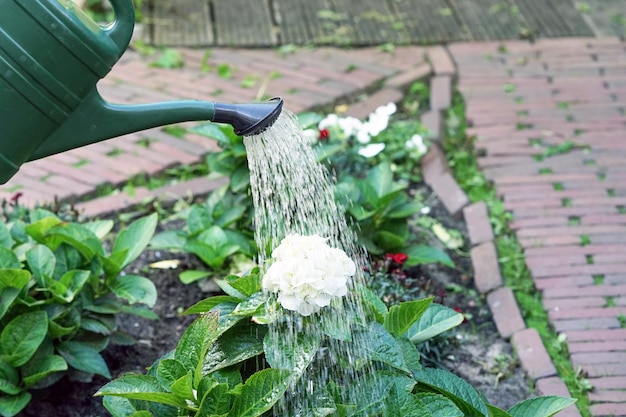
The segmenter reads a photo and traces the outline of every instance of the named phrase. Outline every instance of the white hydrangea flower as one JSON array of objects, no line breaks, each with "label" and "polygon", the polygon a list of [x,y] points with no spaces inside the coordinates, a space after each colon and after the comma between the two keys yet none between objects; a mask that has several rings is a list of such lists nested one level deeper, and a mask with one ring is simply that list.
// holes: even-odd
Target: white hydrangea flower
[{"label": "white hydrangea flower", "polygon": [[347,280],[356,273],[356,265],[342,250],[328,246],[326,239],[316,235],[307,236],[295,235],[289,235],[283,239],[281,243],[272,253],[273,262],[264,275],[262,281],[263,289],[278,294],[278,300],[285,309],[295,311],[304,316],[308,316],[329,305],[333,297],[342,297],[347,294]]},{"label": "white hydrangea flower", "polygon": [[318,129],[321,130],[328,129],[337,125],[339,117],[335,114],[329,114],[323,119],[318,123]]},{"label": "white hydrangea flower", "polygon": [[339,127],[344,133],[348,137],[352,136],[358,133],[362,128],[363,122],[356,118],[352,117],[344,117],[338,119],[337,123]]},{"label": "white hydrangea flower", "polygon": [[369,158],[373,157],[377,155],[385,148],[385,144],[383,143],[373,143],[375,144],[370,144],[362,148],[358,151],[359,154],[367,158]]},{"label": "white hydrangea flower", "polygon": [[418,153],[420,155],[426,154],[428,150],[428,149],[424,141],[423,137],[418,134],[414,134],[405,144],[405,146],[409,149],[415,149]]}]

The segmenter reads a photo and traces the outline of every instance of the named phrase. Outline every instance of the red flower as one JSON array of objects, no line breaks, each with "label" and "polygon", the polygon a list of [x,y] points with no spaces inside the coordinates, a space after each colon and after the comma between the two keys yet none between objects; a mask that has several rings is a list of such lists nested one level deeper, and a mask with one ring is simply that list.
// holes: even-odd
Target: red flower
[{"label": "red flower", "polygon": [[467,317],[463,314],[461,309],[457,307],[453,308],[454,311],[458,313],[463,315],[463,322],[461,323],[467,323]]},{"label": "red flower", "polygon": [[319,140],[325,140],[329,138],[330,134],[329,130],[327,129],[321,129],[319,132]]},{"label": "red flower", "polygon": [[389,259],[396,263],[400,264],[401,265],[405,263],[408,259],[408,255],[407,255],[403,253],[389,253],[385,254],[385,259]]},{"label": "red flower", "polygon": [[23,195],[23,193],[22,192],[18,192],[11,196],[10,201],[15,204],[17,204],[19,200]]}]

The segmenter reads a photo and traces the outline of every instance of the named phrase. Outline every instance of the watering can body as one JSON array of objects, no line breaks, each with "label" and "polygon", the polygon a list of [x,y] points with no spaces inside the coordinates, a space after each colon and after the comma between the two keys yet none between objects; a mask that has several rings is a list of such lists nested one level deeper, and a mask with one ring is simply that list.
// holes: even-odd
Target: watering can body
[{"label": "watering can body", "polygon": [[183,121],[207,120],[232,124],[239,135],[255,134],[273,123],[282,109],[282,99],[273,99],[268,103],[235,105],[191,100],[141,105],[116,105],[105,102],[98,93],[96,85],[111,69],[127,48],[133,32],[135,15],[132,0],[111,0],[116,19],[106,27],[94,23],[70,0],[0,0],[0,120],[2,124],[2,137],[0,141],[0,185],[9,180],[25,162],[136,131]]}]

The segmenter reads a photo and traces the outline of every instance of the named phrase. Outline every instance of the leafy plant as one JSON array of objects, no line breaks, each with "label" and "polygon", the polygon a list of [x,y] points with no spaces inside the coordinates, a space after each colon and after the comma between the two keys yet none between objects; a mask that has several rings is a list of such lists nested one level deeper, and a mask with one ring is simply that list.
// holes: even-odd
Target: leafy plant
[{"label": "leafy plant", "polygon": [[[291,387],[295,387],[307,372],[315,372],[319,352],[332,351],[335,363],[360,363],[354,371],[358,384],[341,378],[333,379],[333,372],[325,386],[313,385],[307,393],[308,404],[302,406],[301,415],[336,416],[513,416],[552,416],[575,401],[560,397],[541,397],[524,401],[505,411],[488,404],[484,397],[466,382],[448,371],[423,367],[415,344],[451,327],[462,320],[459,314],[442,306],[434,307],[430,298],[399,304],[389,309],[365,287],[358,287],[359,299],[367,314],[363,317],[354,317],[352,325],[339,331],[331,326],[325,327],[323,315],[334,311],[319,312],[320,316],[300,317],[297,325],[302,330],[288,343],[267,329],[266,323],[271,322],[276,326],[293,321],[294,317],[279,308],[260,291],[260,278],[257,269],[243,276],[230,276],[218,282],[226,294],[201,301],[187,310],[187,314],[202,314],[188,328],[174,351],[158,360],[145,375],[127,375],[110,382],[95,394],[104,397],[104,404],[113,416],[212,416],[253,417],[270,415],[272,407],[282,399]],[[357,402],[346,403],[345,398],[359,398]],[[361,351],[354,346],[366,346]]]},{"label": "leafy plant", "polygon": [[210,269],[205,271],[199,270],[190,270],[180,273],[181,282],[188,283],[220,273],[224,272],[227,266],[237,268],[236,262],[229,262],[237,254],[241,255],[240,263],[250,264],[256,253],[251,226],[250,213],[252,206],[247,195],[233,193],[226,187],[222,187],[209,195],[203,204],[193,204],[186,213],[180,213],[187,221],[185,229],[170,230],[159,233],[153,238],[150,244],[152,249],[164,249],[192,253],[199,257]]},{"label": "leafy plant", "polygon": [[57,382],[64,374],[81,381],[89,381],[95,373],[110,378],[109,370],[100,353],[110,343],[132,343],[132,339],[118,330],[115,316],[119,313],[129,313],[151,318],[157,318],[147,307],[152,307],[156,301],[156,288],[152,282],[142,276],[122,274],[122,270],[140,255],[154,232],[157,220],[155,214],[133,222],[114,239],[110,254],[105,251],[103,240],[113,228],[113,221],[95,221],[82,224],[64,221],[49,211],[38,209],[29,212],[29,223],[16,219],[6,224],[0,222],[0,363],[0,415],[7,417],[17,415],[31,400],[30,390],[44,388]]}]

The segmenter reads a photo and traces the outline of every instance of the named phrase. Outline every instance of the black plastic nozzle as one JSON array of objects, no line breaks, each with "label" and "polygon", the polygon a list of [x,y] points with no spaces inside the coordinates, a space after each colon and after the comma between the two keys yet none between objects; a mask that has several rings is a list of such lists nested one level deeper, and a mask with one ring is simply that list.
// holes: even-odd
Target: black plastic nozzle
[{"label": "black plastic nozzle", "polygon": [[236,134],[242,136],[246,136],[258,134],[264,131],[274,123],[282,111],[283,101],[281,97],[275,97],[265,102],[240,104],[215,103],[215,113],[212,122],[227,123],[233,126]]}]

